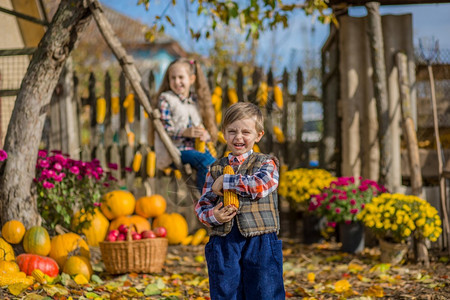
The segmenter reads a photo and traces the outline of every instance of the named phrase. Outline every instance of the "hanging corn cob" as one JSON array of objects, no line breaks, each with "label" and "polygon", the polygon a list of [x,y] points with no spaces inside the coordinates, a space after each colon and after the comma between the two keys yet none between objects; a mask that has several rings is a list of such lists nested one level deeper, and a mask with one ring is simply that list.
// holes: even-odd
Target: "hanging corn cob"
[{"label": "hanging corn cob", "polygon": [[275,134],[276,138],[279,143],[284,143],[285,141],[285,137],[281,129],[277,126],[273,126],[273,133]]},{"label": "hanging corn cob", "polygon": [[275,86],[273,90],[274,96],[274,101],[281,110],[283,107],[283,94],[281,88],[279,86]]},{"label": "hanging corn cob", "polygon": [[103,124],[104,120],[105,120],[106,110],[106,100],[103,98],[99,98],[97,99],[96,108],[96,120],[97,124]]},{"label": "hanging corn cob", "polygon": [[208,141],[206,145],[211,155],[215,158],[217,157],[217,152],[212,141]]},{"label": "hanging corn cob", "polygon": [[[239,208],[239,201],[236,193],[235,193],[231,191],[227,190],[225,191],[224,192],[224,207],[229,205],[233,205],[237,208]],[[235,174],[233,168],[230,166],[228,165],[224,167],[223,174],[228,174],[233,175]]]},{"label": "hanging corn cob", "polygon": [[196,150],[203,153],[205,152],[205,147],[206,143],[199,138],[196,138],[195,141],[195,150]]},{"label": "hanging corn cob", "polygon": [[142,154],[138,151],[137,151],[134,157],[132,165],[132,168],[134,172],[138,172],[140,170],[142,159]]},{"label": "hanging corn cob", "polygon": [[179,180],[182,178],[182,174],[180,170],[176,169],[175,168],[173,172],[175,177],[175,178]]},{"label": "hanging corn cob", "polygon": [[120,110],[119,97],[112,97],[111,100],[111,108],[112,114],[116,115],[117,114],[121,111]]},{"label": "hanging corn cob", "polygon": [[168,176],[170,175],[173,169],[170,167],[168,167],[162,170],[165,175]]},{"label": "hanging corn cob", "polygon": [[220,86],[216,86],[212,95],[211,101],[213,105],[215,113],[215,115],[216,123],[219,125],[221,123],[222,115],[222,90]]},{"label": "hanging corn cob", "polygon": [[152,178],[155,176],[156,168],[156,155],[154,151],[150,151],[147,155],[146,168],[146,172],[148,177]]},{"label": "hanging corn cob", "polygon": [[127,119],[129,123],[133,123],[134,122],[135,108],[134,94],[130,93],[131,94],[128,94],[124,101],[123,106],[126,110]]},{"label": "hanging corn cob", "polygon": [[228,97],[228,106],[230,106],[238,102],[238,98],[236,90],[233,88],[229,88],[227,93]]},{"label": "hanging corn cob", "polygon": [[227,143],[225,139],[222,131],[219,131],[218,134],[218,141],[223,144],[226,144]]},{"label": "hanging corn cob", "polygon": [[227,157],[231,152],[232,151],[225,151],[223,157]]},{"label": "hanging corn cob", "polygon": [[259,105],[263,107],[264,106],[267,104],[268,96],[268,88],[269,90],[267,83],[263,82],[261,82],[258,88],[256,96],[256,100],[259,104]]},{"label": "hanging corn cob", "polygon": [[258,153],[261,152],[259,146],[255,143],[253,147],[253,151]]}]

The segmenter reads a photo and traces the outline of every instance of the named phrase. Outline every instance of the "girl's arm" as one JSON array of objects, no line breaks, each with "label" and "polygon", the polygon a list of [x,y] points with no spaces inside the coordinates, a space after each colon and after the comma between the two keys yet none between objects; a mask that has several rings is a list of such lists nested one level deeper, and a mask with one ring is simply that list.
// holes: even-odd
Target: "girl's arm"
[{"label": "girl's arm", "polygon": [[276,190],[278,186],[279,173],[275,163],[272,159],[269,159],[264,162],[259,170],[252,175],[242,175],[238,174],[234,175],[226,174],[224,176],[223,190],[231,190],[244,197],[250,197],[255,200],[262,198]]}]

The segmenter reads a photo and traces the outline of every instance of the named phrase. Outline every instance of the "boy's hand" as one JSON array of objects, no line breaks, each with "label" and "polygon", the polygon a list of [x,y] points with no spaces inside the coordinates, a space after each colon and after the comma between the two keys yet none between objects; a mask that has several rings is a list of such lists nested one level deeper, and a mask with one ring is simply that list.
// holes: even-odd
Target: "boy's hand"
[{"label": "boy's hand", "polygon": [[222,175],[220,176],[219,176],[213,184],[211,190],[212,188],[213,193],[217,194],[215,195],[223,196],[223,186],[224,176]]},{"label": "boy's hand", "polygon": [[237,208],[232,205],[229,205],[223,208],[223,202],[218,203],[213,209],[213,214],[217,221],[221,223],[225,223],[229,221],[235,216],[237,212]]}]

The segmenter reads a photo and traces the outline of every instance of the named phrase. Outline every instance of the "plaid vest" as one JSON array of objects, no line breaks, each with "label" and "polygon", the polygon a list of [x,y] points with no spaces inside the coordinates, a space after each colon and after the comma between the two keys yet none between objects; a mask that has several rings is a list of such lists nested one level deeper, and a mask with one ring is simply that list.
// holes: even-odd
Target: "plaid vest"
[{"label": "plaid vest", "polygon": [[[230,221],[221,225],[212,227],[210,235],[215,235],[224,236],[230,232],[235,220],[242,235],[246,237],[250,237],[272,232],[279,232],[280,225],[278,207],[278,193],[276,189],[275,191],[263,198],[259,199],[253,199],[250,197],[243,197],[238,195],[239,202],[239,210],[235,217]],[[277,166],[279,165],[277,158],[266,154],[258,153],[252,153],[242,164],[237,174],[246,175],[251,175],[259,170],[263,162],[270,158],[274,159]],[[228,157],[223,157],[211,165],[210,172],[214,180],[223,174],[224,167],[229,164]],[[223,202],[223,197],[219,197],[216,203]]]}]

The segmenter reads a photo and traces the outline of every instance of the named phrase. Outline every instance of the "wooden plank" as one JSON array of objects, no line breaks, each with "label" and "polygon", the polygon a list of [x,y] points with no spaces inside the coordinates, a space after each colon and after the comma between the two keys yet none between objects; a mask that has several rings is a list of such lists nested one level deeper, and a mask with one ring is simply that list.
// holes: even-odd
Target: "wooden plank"
[{"label": "wooden plank", "polygon": [[[450,3],[450,1],[440,0],[379,0],[380,5],[403,5],[424,4],[425,4],[448,3]],[[365,5],[369,2],[373,2],[370,0],[351,0],[347,1],[335,0],[329,0],[329,6],[342,5],[342,4],[352,6],[361,6]]]}]

